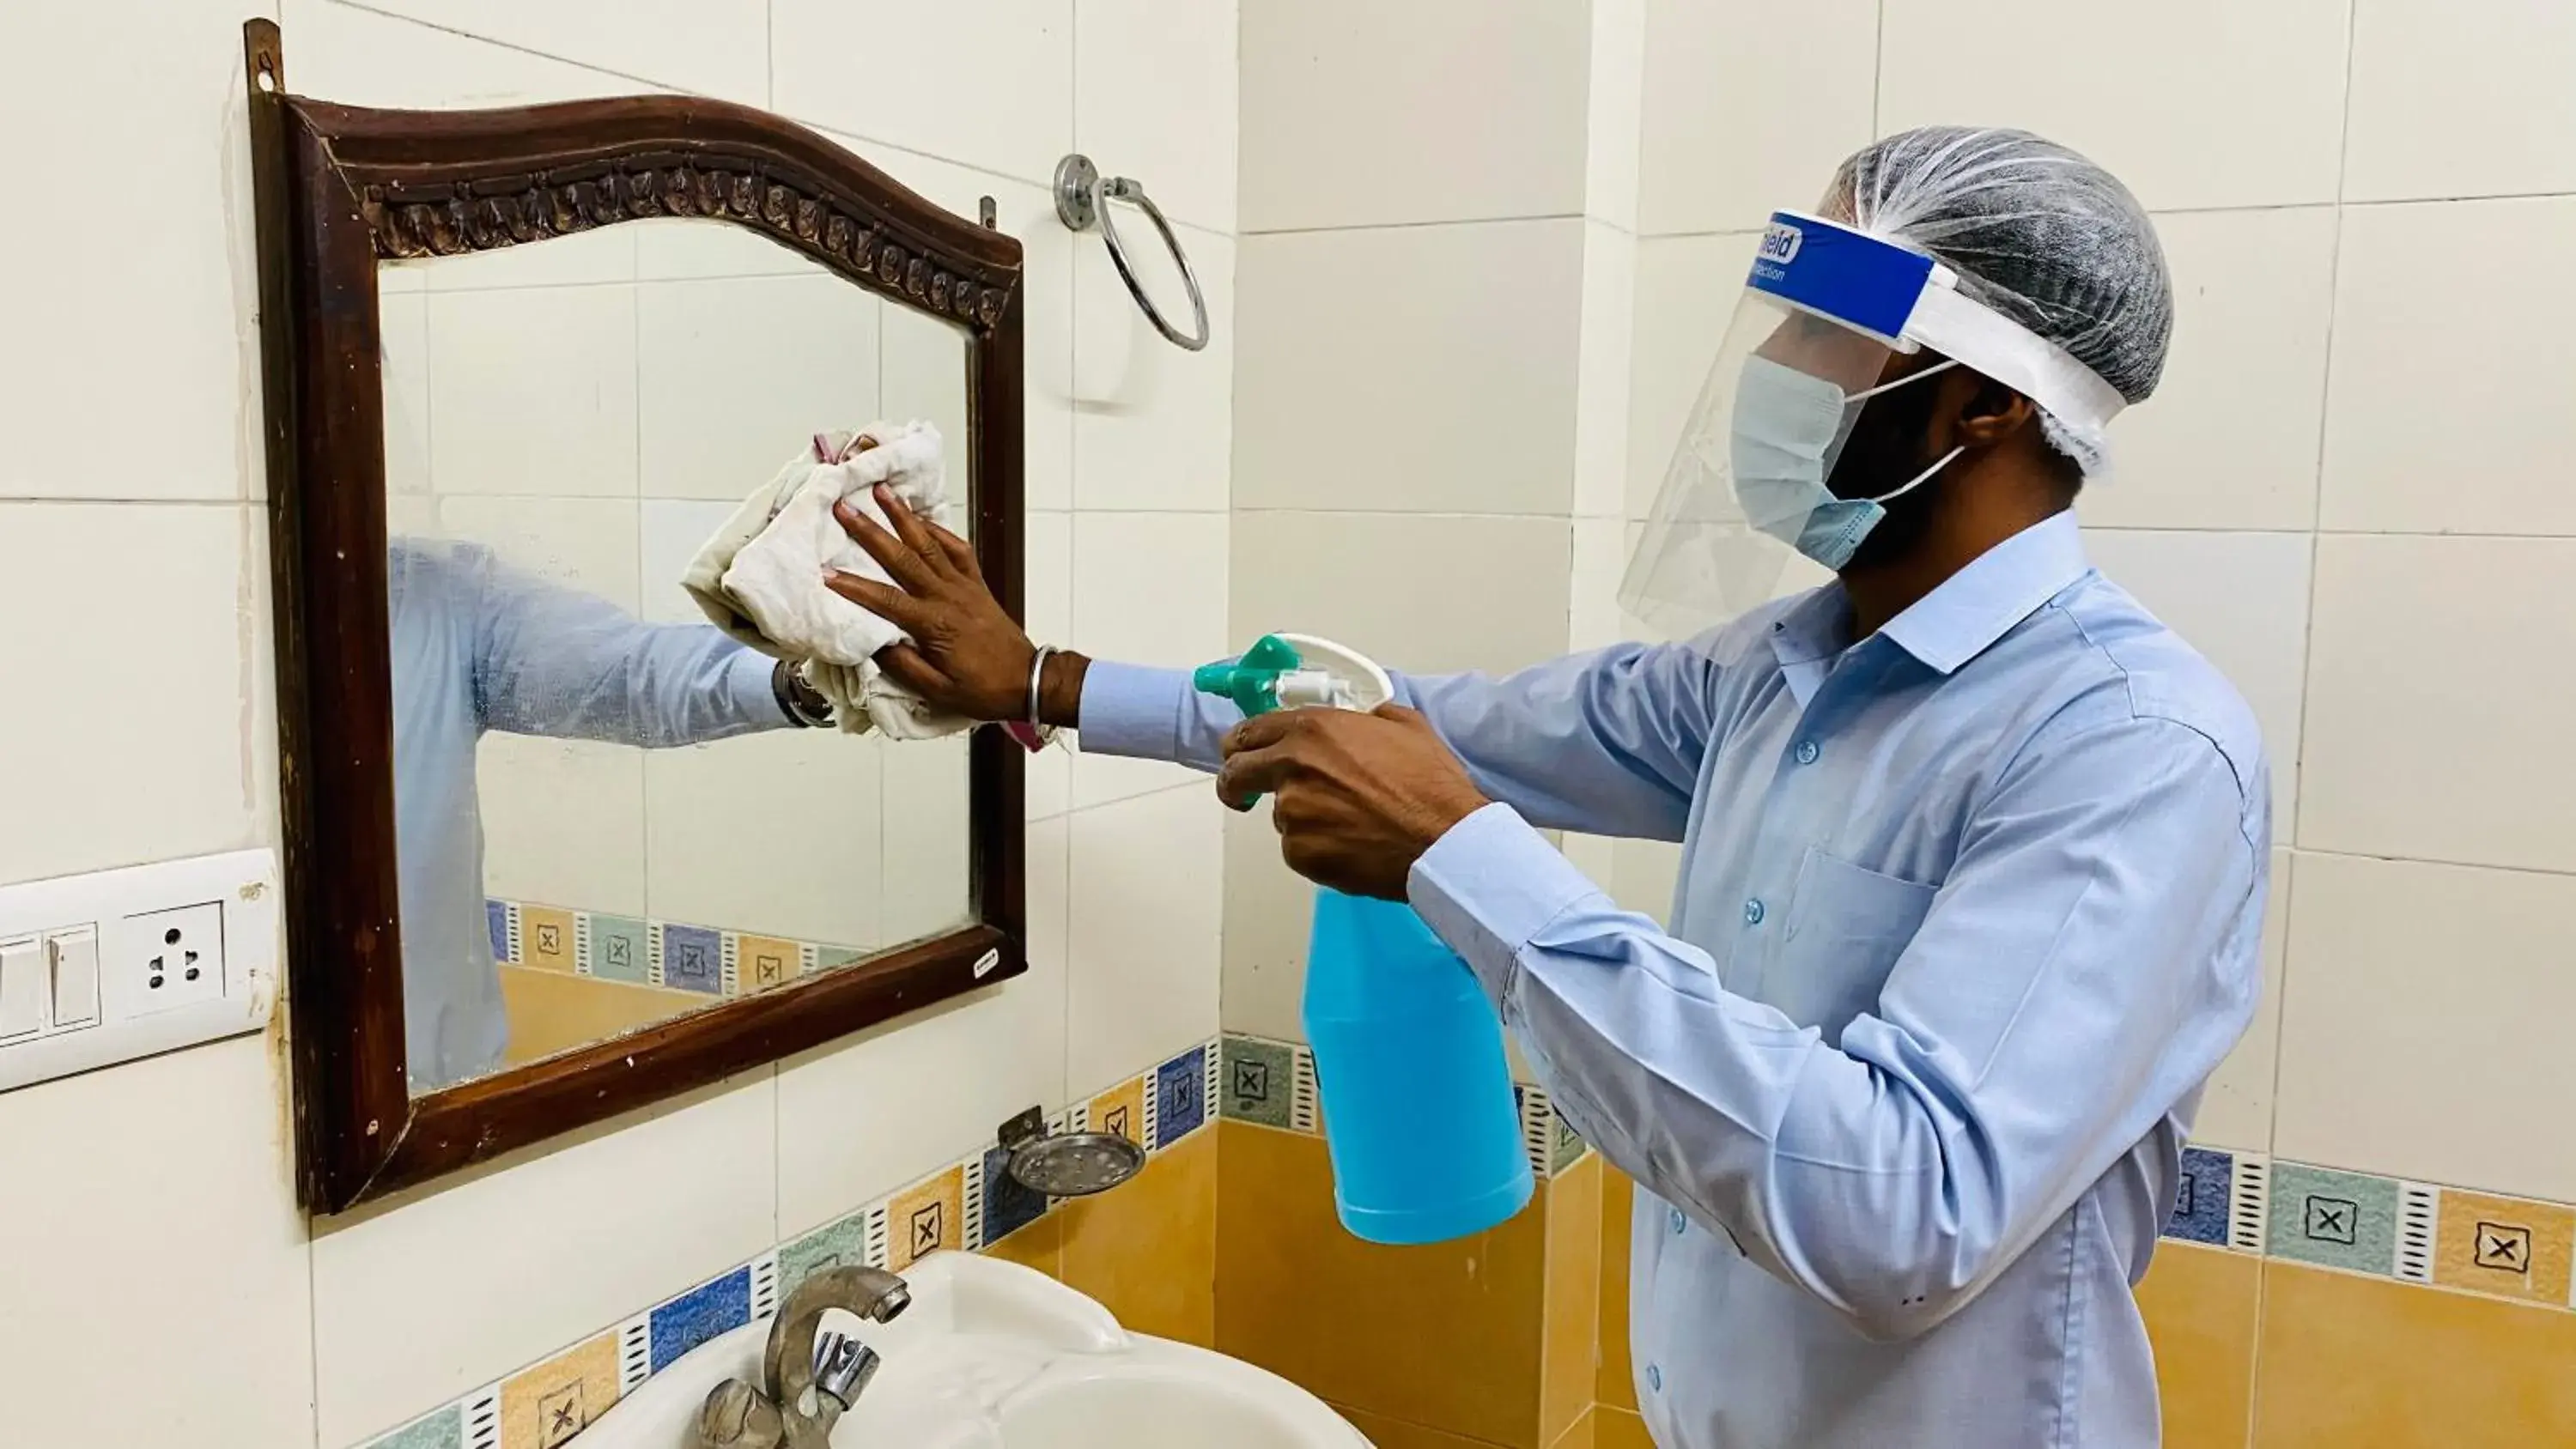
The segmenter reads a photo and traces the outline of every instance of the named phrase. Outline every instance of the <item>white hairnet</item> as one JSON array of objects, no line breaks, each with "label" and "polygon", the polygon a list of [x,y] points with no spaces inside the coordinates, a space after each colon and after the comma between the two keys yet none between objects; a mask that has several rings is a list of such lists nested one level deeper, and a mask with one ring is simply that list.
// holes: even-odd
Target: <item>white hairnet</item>
[{"label": "white hairnet", "polygon": [[[1874,142],[1843,163],[1825,200],[1826,215],[1927,252],[1959,274],[1958,291],[2018,323],[2086,365],[2131,404],[2146,399],[2159,381],[2171,335],[2173,303],[2169,271],[2152,223],[2131,192],[2112,175],[2072,150],[2019,130],[1943,126],[1914,129]],[[2046,436],[2092,476],[2106,464],[2107,445],[2098,428],[2072,425],[2042,411]]]}]

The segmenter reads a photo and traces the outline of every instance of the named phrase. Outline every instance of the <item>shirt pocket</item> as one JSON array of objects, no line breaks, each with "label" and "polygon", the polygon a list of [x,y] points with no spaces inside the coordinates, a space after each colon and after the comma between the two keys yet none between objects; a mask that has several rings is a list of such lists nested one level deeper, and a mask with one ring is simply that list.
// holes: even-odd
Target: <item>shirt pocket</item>
[{"label": "shirt pocket", "polygon": [[1854,1017],[1875,1009],[1888,975],[1929,914],[1937,888],[1870,870],[1811,847],[1801,863],[1787,924],[1767,975],[1763,998],[1799,1023],[1820,1028],[1827,1043],[1838,1046],[1842,1030]]}]

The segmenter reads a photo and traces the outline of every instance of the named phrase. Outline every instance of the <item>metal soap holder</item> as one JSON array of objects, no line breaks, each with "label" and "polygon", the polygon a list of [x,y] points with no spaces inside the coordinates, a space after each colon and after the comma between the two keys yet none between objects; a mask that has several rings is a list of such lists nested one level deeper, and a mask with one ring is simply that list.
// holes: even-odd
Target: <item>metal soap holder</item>
[{"label": "metal soap holder", "polygon": [[1103,1192],[1128,1180],[1144,1167],[1147,1155],[1142,1147],[1120,1134],[1095,1132],[1048,1133],[1044,1112],[1033,1106],[1003,1123],[998,1132],[998,1142],[1005,1154],[1005,1173],[1023,1188],[1053,1198],[1081,1197]]}]

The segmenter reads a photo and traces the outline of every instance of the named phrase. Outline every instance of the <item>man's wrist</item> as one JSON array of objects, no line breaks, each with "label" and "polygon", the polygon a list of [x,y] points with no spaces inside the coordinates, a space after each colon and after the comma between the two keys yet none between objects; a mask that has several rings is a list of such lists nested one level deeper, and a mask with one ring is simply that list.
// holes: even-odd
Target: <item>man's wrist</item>
[{"label": "man's wrist", "polygon": [[773,666],[772,689],[780,710],[792,723],[801,728],[817,728],[832,722],[832,708],[829,701],[807,681],[794,662],[782,659]]},{"label": "man's wrist", "polygon": [[1041,669],[1037,692],[1039,717],[1037,723],[1051,729],[1079,729],[1082,690],[1090,661],[1083,655],[1058,649],[1047,656]]}]

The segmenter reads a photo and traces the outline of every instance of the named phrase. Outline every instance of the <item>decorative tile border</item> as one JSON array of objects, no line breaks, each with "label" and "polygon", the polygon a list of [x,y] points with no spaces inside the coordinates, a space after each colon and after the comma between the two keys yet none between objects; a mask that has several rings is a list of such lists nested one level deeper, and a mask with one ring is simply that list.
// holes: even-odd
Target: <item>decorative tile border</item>
[{"label": "decorative tile border", "polygon": [[2189,1146],[2164,1236],[2315,1266],[2524,1302],[2576,1308],[2576,1207],[2306,1164],[2270,1161],[2258,1154]]},{"label": "decorative tile border", "polygon": [[[1311,1136],[1322,1136],[1312,1052],[1305,1044],[1230,1033],[1220,1040],[1221,1058],[1215,1093],[1219,1114],[1224,1118]],[[1536,1086],[1515,1083],[1515,1097],[1522,1138],[1535,1174],[1543,1180],[1570,1170],[1591,1149],[1553,1107],[1546,1093]]]},{"label": "decorative tile border", "polygon": [[725,997],[744,995],[784,983],[793,978],[867,958],[876,948],[809,942],[681,922],[624,916],[532,902],[486,899],[487,927],[496,963]]},{"label": "decorative tile border", "polygon": [[[712,1338],[772,1314],[785,1295],[816,1271],[853,1262],[901,1270],[934,1250],[984,1250],[1056,1208],[1059,1202],[1021,1188],[1003,1175],[999,1146],[979,1146],[971,1155],[691,1287],[630,1318],[365,1443],[364,1449],[558,1449],[653,1375]],[[1158,1156],[1215,1120],[1220,1044],[1211,1040],[1049,1117],[1052,1131],[1081,1126],[1120,1131]],[[511,930],[525,933],[530,917],[511,903],[507,922]]]}]

